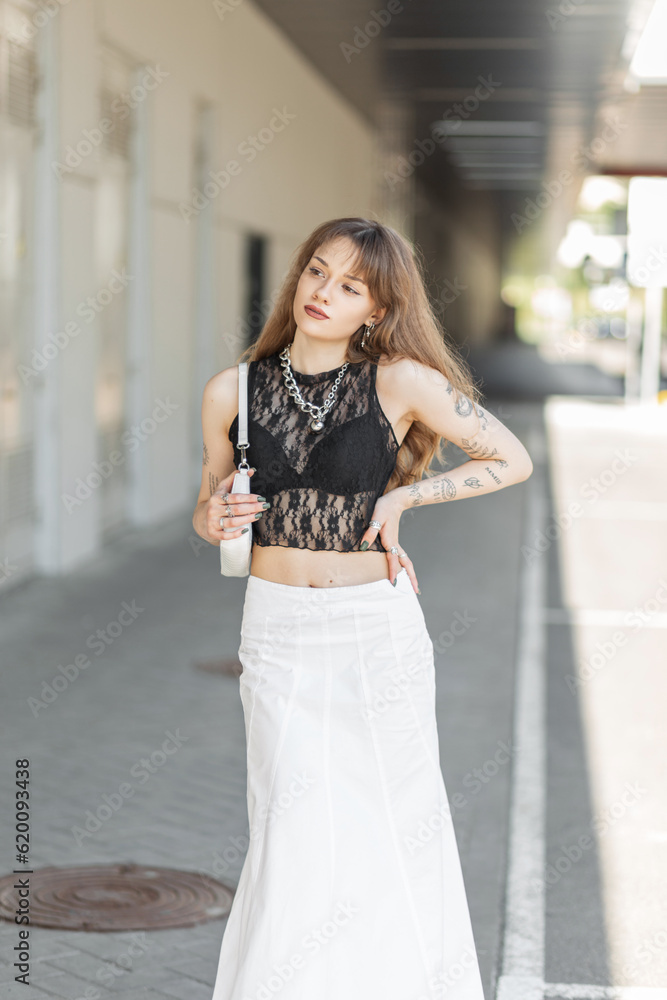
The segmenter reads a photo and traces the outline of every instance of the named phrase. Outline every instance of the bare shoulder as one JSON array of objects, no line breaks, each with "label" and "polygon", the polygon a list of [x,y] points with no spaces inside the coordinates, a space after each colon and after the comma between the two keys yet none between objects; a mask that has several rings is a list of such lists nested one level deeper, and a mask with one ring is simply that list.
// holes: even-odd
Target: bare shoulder
[{"label": "bare shoulder", "polygon": [[220,371],[207,380],[203,390],[202,413],[210,427],[222,428],[227,433],[238,410],[238,365],[234,365]]},{"label": "bare shoulder", "polygon": [[234,398],[238,387],[238,364],[224,369],[209,378],[204,387],[204,399],[214,403],[223,402],[225,399]]},{"label": "bare shoulder", "polygon": [[382,357],[378,363],[377,384],[382,393],[396,402],[402,402],[404,413],[414,413],[415,400],[429,389],[437,388],[449,391],[450,383],[440,371],[414,359],[402,356],[395,358]]}]

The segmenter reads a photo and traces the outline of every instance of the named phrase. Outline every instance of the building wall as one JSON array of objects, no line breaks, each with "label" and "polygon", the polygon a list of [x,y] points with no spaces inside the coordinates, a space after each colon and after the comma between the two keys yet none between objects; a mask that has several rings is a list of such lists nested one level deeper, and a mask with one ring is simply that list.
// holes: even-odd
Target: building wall
[{"label": "building wall", "polygon": [[[234,362],[244,347],[244,237],[252,232],[268,239],[268,296],[277,290],[296,246],[317,223],[332,217],[373,212],[373,135],[361,118],[249,0],[219,16],[210,0],[81,0],[64,5],[41,31],[40,45],[55,51],[54,71],[44,82],[57,93],[56,160],[99,129],[102,67],[109,52],[129,67],[135,85],[142,77],[142,66],[153,70],[143,95],[137,91],[128,233],[127,282],[127,330],[119,328],[118,337],[128,337],[125,429],[131,431],[132,447],[119,461],[128,477],[120,523],[151,524],[192,506],[198,489],[201,442],[198,421],[204,380]],[[89,559],[101,546],[104,484],[98,466],[110,457],[100,453],[97,410],[100,404],[98,381],[100,321],[94,318],[59,354],[46,373],[55,406],[41,449],[53,447],[57,474],[41,486],[42,531],[48,523],[51,547],[36,546],[35,568],[58,573]],[[96,242],[105,238],[94,211],[101,151],[97,147],[59,177],[56,187],[59,315],[50,316],[54,330],[75,317],[82,302],[99,291]],[[217,177],[202,192],[202,161]],[[255,135],[260,146],[253,156],[246,142]]]}]

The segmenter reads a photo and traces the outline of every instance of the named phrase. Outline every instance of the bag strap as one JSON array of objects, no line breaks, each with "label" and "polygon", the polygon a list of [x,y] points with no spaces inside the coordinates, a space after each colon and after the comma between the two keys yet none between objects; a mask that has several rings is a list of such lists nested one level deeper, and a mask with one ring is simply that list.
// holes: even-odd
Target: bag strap
[{"label": "bag strap", "polygon": [[248,468],[245,452],[249,446],[248,435],[248,419],[247,396],[248,372],[248,362],[241,362],[238,367],[238,426],[237,445],[242,453],[242,459],[239,465],[239,469],[243,466]]}]

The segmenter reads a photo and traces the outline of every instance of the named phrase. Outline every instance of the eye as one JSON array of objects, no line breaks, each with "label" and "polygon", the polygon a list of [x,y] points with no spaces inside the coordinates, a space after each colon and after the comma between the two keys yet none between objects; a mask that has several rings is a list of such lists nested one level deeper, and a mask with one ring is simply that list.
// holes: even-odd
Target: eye
[{"label": "eye", "polygon": [[[355,295],[361,294],[355,289],[351,286],[347,285],[343,285],[343,288],[349,290]],[[321,270],[314,266],[310,266],[309,271],[316,274],[322,274]]]}]

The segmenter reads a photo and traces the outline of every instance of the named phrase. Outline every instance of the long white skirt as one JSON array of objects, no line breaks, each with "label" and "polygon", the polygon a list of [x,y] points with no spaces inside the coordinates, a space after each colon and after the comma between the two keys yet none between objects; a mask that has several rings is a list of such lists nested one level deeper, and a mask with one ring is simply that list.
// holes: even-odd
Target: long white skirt
[{"label": "long white skirt", "polygon": [[239,679],[247,739],[248,849],[222,941],[213,1000],[482,1000],[483,991],[456,841],[440,764],[435,709],[435,673],[433,651],[421,607],[405,569],[400,571],[395,589],[387,579],[359,585],[325,588],[297,587],[248,576],[238,654],[244,670]]}]

